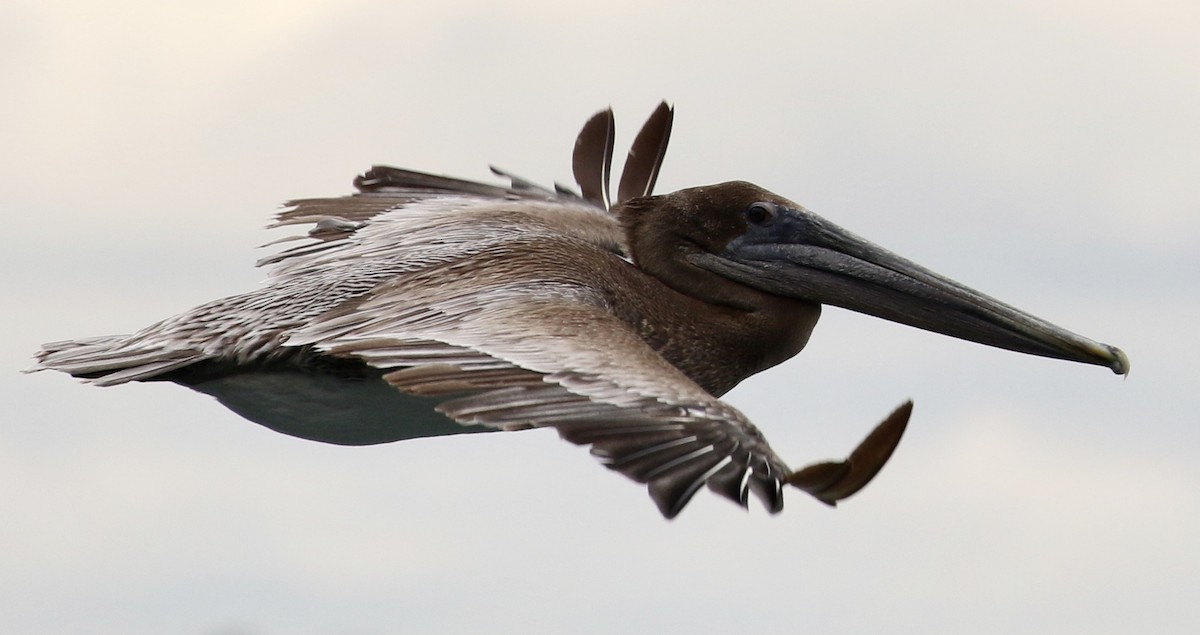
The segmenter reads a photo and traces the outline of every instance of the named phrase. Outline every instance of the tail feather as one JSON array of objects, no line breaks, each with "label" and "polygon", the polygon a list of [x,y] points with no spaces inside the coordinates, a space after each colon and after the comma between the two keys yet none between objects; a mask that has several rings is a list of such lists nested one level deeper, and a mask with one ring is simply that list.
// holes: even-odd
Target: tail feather
[{"label": "tail feather", "polygon": [[201,360],[205,357],[197,351],[159,348],[147,349],[128,336],[118,335],[48,343],[35,355],[36,365],[27,372],[35,372],[48,369],[64,372],[100,386],[107,386],[150,379]]}]

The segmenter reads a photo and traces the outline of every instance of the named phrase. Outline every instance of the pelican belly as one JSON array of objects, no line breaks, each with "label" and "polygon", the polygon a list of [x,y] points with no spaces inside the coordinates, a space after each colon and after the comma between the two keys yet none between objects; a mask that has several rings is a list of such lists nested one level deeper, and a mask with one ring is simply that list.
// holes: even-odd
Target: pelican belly
[{"label": "pelican belly", "polygon": [[232,411],[249,420],[290,436],[339,445],[370,445],[424,437],[493,431],[490,427],[459,424],[434,410],[441,399],[409,395],[398,390],[377,377],[347,379],[333,375],[292,370],[235,373],[188,384],[193,389],[212,396]]}]

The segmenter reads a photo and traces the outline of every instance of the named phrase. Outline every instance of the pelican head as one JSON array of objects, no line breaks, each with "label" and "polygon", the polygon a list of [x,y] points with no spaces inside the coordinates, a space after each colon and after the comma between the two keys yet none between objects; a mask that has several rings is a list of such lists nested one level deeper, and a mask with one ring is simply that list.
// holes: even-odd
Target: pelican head
[{"label": "pelican head", "polygon": [[1121,375],[1129,371],[1128,358],[1120,349],[1085,338],[953,281],[857,236],[797,204],[754,185],[738,181],[682,190],[668,195],[629,200],[618,212],[627,228],[635,261],[670,283],[706,290],[712,302],[753,310],[762,303],[762,293],[805,303],[833,305],[961,339],[1028,354],[1105,366]]}]

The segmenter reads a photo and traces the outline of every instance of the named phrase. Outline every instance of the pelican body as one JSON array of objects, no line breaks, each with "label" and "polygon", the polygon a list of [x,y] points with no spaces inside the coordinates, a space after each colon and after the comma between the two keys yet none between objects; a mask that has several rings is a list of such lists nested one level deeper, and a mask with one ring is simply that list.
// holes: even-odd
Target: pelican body
[{"label": "pelican body", "polygon": [[825,303],[995,347],[1126,370],[1129,361],[1119,349],[1081,337],[963,286],[876,246],[791,201],[746,182],[729,182],[652,196],[670,133],[674,111],[663,102],[632,144],[615,200],[609,190],[614,124],[611,110],[595,114],[577,138],[572,164],[581,195],[559,185],[552,191],[496,169],[511,182],[504,187],[379,166],[356,179],[354,196],[292,201],[273,226],[311,224],[301,242],[259,262],[271,272],[265,287],[202,305],[128,335],[49,343],[38,353],[36,370],[54,368],[103,387],[133,381],[171,381],[213,396],[237,414],[285,434],[327,443],[360,445],[472,432],[552,427],[568,441],[587,446],[605,465],[643,483],[665,517],[676,516],[702,485],[744,506],[753,492],[772,513],[782,510],[784,485],[794,486],[831,505],[865,487],[892,454],[908,422],[911,401],[884,419],[846,459],[790,470],[746,417],[718,398],[746,378],[802,351]]}]

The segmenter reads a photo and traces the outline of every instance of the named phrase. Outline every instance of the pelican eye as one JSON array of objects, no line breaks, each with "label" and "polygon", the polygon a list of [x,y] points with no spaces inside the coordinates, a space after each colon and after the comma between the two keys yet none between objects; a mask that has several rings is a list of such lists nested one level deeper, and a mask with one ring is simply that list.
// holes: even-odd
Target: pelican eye
[{"label": "pelican eye", "polygon": [[745,212],[745,218],[749,224],[761,226],[768,226],[772,224],[776,217],[776,210],[774,205],[766,202],[757,202],[750,205]]}]

